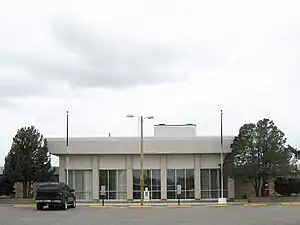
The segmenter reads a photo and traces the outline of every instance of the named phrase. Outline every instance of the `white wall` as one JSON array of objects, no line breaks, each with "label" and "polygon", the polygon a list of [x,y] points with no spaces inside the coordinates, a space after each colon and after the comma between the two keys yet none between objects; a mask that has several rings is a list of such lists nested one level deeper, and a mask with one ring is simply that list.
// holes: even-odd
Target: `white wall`
[{"label": "white wall", "polygon": [[200,165],[201,169],[211,169],[216,168],[214,169],[219,169],[220,167],[219,165],[221,161],[220,154],[202,154],[200,158]]},{"label": "white wall", "polygon": [[154,128],[154,136],[157,137],[195,137],[196,135],[196,126],[194,125],[155,125]]},{"label": "white wall", "polygon": [[70,155],[69,158],[69,169],[71,170],[76,169],[80,170],[87,169],[91,170],[93,168],[92,165],[92,156],[90,155]]},{"label": "white wall", "polygon": [[[160,169],[160,155],[144,155],[144,168],[147,169]],[[141,162],[140,159],[140,155],[134,155],[133,158],[133,169],[140,169]]]},{"label": "white wall", "polygon": [[126,169],[126,156],[124,155],[99,155],[99,169]]},{"label": "white wall", "polygon": [[167,155],[167,169],[194,169],[194,155]]},{"label": "white wall", "polygon": [[[201,154],[196,157],[192,154],[172,154],[160,155],[144,155],[144,169],[160,169],[162,164],[162,156],[166,157],[166,163],[167,169],[195,169],[195,160],[200,160],[199,164],[201,169],[212,169],[214,168],[219,169],[220,159],[220,154]],[[140,155],[77,155],[69,155],[69,170],[93,170],[93,159],[98,160],[97,166],[100,167],[97,169],[126,169],[127,163],[132,163],[129,168],[136,169],[140,169]],[[60,159],[60,170],[67,165],[65,163],[65,158],[63,155]],[[130,158],[130,162],[127,162],[129,156]]]}]

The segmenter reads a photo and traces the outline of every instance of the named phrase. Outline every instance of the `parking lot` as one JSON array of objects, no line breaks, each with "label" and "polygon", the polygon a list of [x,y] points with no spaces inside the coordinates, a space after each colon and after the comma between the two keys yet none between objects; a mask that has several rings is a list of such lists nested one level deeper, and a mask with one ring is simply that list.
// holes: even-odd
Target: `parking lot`
[{"label": "parking lot", "polygon": [[34,208],[15,208],[12,206],[0,206],[0,224],[7,225],[36,225],[93,225],[120,225],[174,225],[190,225],[194,224],[201,225],[236,225],[240,224],[247,225],[265,225],[269,224],[284,225],[300,225],[300,206],[288,206],[274,205],[276,206],[256,207],[232,206],[219,208],[199,206],[195,206],[188,208],[178,208],[156,207],[144,209],[132,208],[90,208],[87,206],[79,206],[75,209],[68,209],[67,211],[53,210],[36,211]]}]

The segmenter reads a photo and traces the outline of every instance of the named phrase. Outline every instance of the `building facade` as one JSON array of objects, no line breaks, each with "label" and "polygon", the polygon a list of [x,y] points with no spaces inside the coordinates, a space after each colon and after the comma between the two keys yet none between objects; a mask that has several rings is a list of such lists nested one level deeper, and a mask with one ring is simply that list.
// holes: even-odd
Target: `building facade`
[{"label": "building facade", "polygon": [[[217,199],[220,195],[220,159],[221,152],[220,137],[214,136],[203,137],[194,135],[195,125],[176,126],[160,125],[156,125],[154,137],[145,137],[143,141],[144,145],[144,185],[149,191],[149,197],[153,200],[166,200],[177,199],[177,194],[176,189],[177,185],[181,185],[182,193],[180,198],[189,200],[198,199]],[[99,199],[101,186],[105,186],[106,190],[106,198],[110,200],[130,200],[140,199],[140,170],[141,166],[140,147],[141,139],[138,137],[102,137],[100,138],[69,138],[69,145],[67,150],[65,138],[48,138],[48,145],[50,153],[59,157],[59,180],[62,182],[67,182],[67,176],[69,185],[76,189],[77,199]],[[234,183],[233,179],[224,178],[224,196],[230,198],[234,198]],[[233,137],[224,137],[224,155],[230,151],[230,147]]]}]

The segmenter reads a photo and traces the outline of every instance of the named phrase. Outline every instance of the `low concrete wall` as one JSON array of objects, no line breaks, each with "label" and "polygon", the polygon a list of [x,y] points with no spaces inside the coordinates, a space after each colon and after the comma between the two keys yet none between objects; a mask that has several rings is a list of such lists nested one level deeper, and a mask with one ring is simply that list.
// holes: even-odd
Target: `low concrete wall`
[{"label": "low concrete wall", "polygon": [[0,198],[0,204],[12,204],[10,205],[17,204],[33,204],[35,203],[34,199],[30,199],[14,198]]},{"label": "low concrete wall", "polygon": [[260,197],[262,198],[256,197],[251,197],[247,200],[248,199],[235,199],[235,202],[247,201],[250,202],[300,202],[300,196],[282,197],[284,196],[272,196],[270,197]]}]

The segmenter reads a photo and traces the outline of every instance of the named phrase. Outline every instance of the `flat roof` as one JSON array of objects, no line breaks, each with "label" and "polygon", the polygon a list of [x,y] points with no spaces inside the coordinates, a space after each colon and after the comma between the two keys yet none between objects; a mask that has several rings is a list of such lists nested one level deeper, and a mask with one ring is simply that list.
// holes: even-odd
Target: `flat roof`
[{"label": "flat roof", "polygon": [[[207,154],[220,153],[221,147],[221,143],[220,136],[204,136],[182,137],[156,137],[153,136],[149,137],[144,137],[144,153],[147,154]],[[140,154],[140,137],[88,137],[74,138],[69,138],[68,154],[85,154],[90,155],[107,154],[112,155],[116,154],[123,155],[131,155]],[[48,138],[48,146],[50,154],[59,155],[66,154],[66,138]],[[233,136],[224,136],[224,152],[230,152],[230,146],[234,138]]]}]

